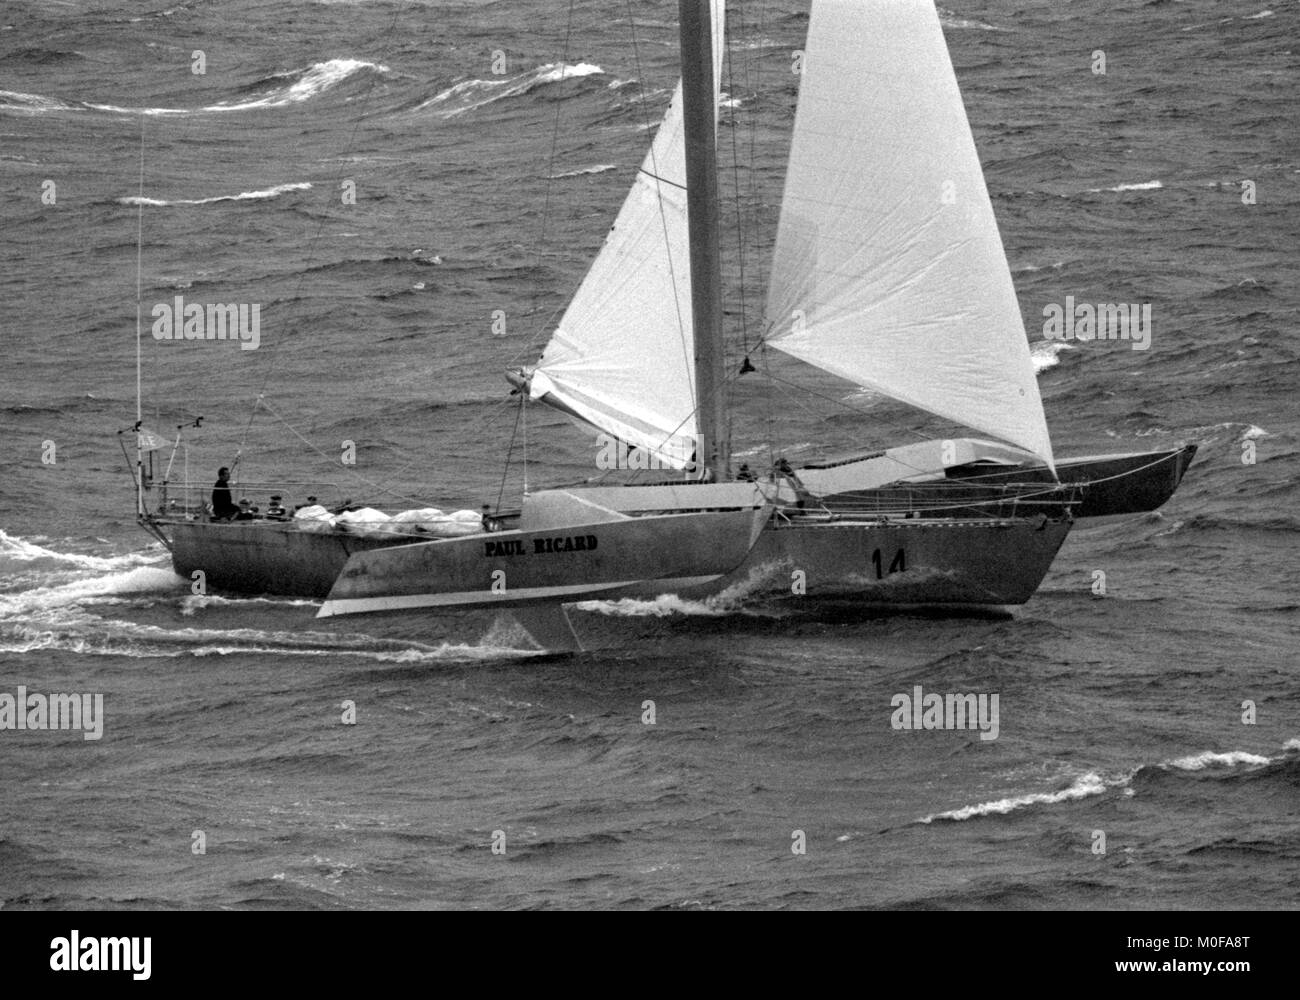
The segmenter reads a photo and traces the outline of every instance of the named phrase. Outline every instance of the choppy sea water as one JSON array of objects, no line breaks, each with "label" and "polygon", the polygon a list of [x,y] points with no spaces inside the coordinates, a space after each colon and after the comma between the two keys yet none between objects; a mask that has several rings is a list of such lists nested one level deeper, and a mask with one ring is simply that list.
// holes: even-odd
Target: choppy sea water
[{"label": "choppy sea water", "polygon": [[[0,899],[5,907],[1294,907],[1300,871],[1300,699],[1297,695],[1297,355],[1300,146],[1295,3],[966,4],[940,10],[1037,359],[1050,428],[1059,455],[1201,444],[1182,489],[1160,512],[1073,531],[1038,595],[1009,618],[865,615],[850,608],[772,608],[742,593],[707,604],[670,599],[589,606],[582,621],[604,649],[576,656],[539,655],[506,620],[315,622],[313,601],[194,594],[134,522],[129,476],[115,433],[134,422],[137,213],[144,137],[142,299],[262,302],[262,344],[144,344],[145,421],[165,433],[203,414],[186,439],[195,480],[240,455],[245,477],[341,481],[359,497],[379,487],[450,510],[496,500],[516,421],[501,369],[533,360],[612,221],[676,78],[675,3],[570,4],[237,2],[220,4],[10,2],[0,14],[0,176],[2,203],[0,458],[0,691],[102,693],[103,735],[0,730]],[[783,0],[732,12],[723,175],[736,252],[728,258],[732,356],[754,337],[777,212],[807,7]],[[945,425],[792,364],[788,384],[744,383],[736,425],[737,451],[802,458],[949,434]],[[1064,301],[1152,304],[1152,346],[1043,340],[1043,307]],[[894,731],[892,701],[922,691],[997,693],[1000,732]],[[529,411],[529,484],[590,475],[590,441],[560,417]],[[338,466],[340,442],[356,442],[360,480]],[[504,478],[507,500],[524,486],[517,460]]]}]

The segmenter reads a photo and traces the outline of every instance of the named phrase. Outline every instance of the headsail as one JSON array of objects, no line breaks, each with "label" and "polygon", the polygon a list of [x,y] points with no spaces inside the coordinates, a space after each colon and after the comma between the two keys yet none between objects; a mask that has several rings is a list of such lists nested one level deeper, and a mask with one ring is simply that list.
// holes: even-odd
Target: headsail
[{"label": "headsail", "polygon": [[[686,175],[681,87],[679,83],[663,121],[608,237],[531,375],[530,397],[557,405],[632,446],[647,450],[667,466],[682,468],[691,461],[697,432],[685,181]],[[724,1],[713,0],[715,90],[719,79],[723,46]]]},{"label": "headsail", "polygon": [[919,408],[1024,447],[1052,465],[1052,450],[1021,315],[978,157],[933,0],[814,0],[767,306],[771,345],[832,373]]}]

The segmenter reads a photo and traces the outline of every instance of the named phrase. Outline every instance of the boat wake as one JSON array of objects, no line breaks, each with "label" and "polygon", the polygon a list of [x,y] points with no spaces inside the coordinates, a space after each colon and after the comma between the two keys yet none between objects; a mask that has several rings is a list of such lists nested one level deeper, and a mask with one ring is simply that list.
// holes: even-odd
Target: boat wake
[{"label": "boat wake", "polygon": [[228,597],[211,594],[197,595],[191,594],[181,599],[180,613],[188,617],[193,616],[200,611],[211,608],[262,606],[267,607],[320,607],[321,601],[307,598],[273,597],[266,596],[250,597]]},{"label": "boat wake", "polygon": [[78,624],[76,617],[64,617],[55,629],[38,620],[26,625],[9,626],[0,621],[0,652],[24,653],[47,650],[95,655],[122,656],[139,659],[244,655],[312,657],[345,657],[376,662],[406,665],[524,658],[542,655],[539,651],[494,645],[444,642],[436,645],[400,640],[385,640],[362,634],[342,635],[325,632],[295,632],[255,629],[170,628],[85,615]]},{"label": "boat wake", "polygon": [[0,528],[0,573],[5,573],[14,568],[16,564],[30,564],[33,568],[68,567],[84,570],[109,571],[159,562],[162,557],[159,551],[147,552],[135,552],[107,557],[73,552],[61,552],[41,544],[49,539],[39,536],[35,539],[27,539],[9,534]]},{"label": "boat wake", "polygon": [[511,643],[508,637],[489,634],[480,643],[424,643],[403,639],[385,639],[364,634],[260,628],[181,627],[130,620],[122,616],[162,607],[164,614],[192,618],[201,613],[275,615],[276,610],[319,606],[313,599],[192,594],[190,581],[172,572],[168,554],[158,548],[112,555],[60,551],[38,541],[0,532],[0,654],[47,651],[140,658],[250,654],[293,656],[344,656],[395,664],[493,660],[540,655],[534,650]]},{"label": "boat wake", "polygon": [[[85,576],[66,582],[0,593],[0,623],[87,604],[120,602],[123,595],[177,594],[188,588],[189,583],[167,568],[146,565],[104,575]],[[6,585],[11,583],[11,577],[0,578]]]},{"label": "boat wake", "polygon": [[596,600],[579,602],[573,606],[578,610],[614,617],[649,617],[662,618],[677,615],[691,617],[707,617],[718,618],[736,614],[760,614],[745,605],[756,595],[767,589],[774,575],[782,575],[785,571],[783,566],[765,565],[753,568],[747,577],[715,595],[697,600],[666,594],[650,599],[627,598],[616,600]]}]

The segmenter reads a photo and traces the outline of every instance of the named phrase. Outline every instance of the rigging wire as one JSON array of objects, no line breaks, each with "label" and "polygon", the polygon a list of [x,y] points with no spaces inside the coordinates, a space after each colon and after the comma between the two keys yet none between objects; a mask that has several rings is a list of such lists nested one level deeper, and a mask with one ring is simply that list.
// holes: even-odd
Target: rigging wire
[{"label": "rigging wire", "polygon": [[501,481],[497,496],[496,507],[494,513],[499,515],[507,477],[516,439],[519,433],[520,423],[527,401],[521,392],[521,397],[507,452],[506,460],[503,465]]},{"label": "rigging wire", "polygon": [[[298,327],[288,328],[292,318],[287,312],[284,319],[280,324],[278,332],[284,336],[272,338],[269,362],[265,369],[261,387],[240,440],[238,450],[231,466],[237,466],[253,424],[258,408],[257,402],[264,399],[267,385],[279,359],[278,349],[282,341],[286,342],[298,331]],[[377,73],[371,75],[369,83],[360,103],[358,113],[353,117],[352,130],[345,148],[353,150],[362,123],[366,116],[378,77]],[[388,30],[384,37],[384,47],[377,64],[382,67],[392,48],[394,33],[401,8],[395,8]],[[308,244],[307,260],[314,259],[315,249],[322,235],[326,222],[330,221],[327,214],[322,213],[315,231]],[[307,278],[307,271],[300,271],[294,293],[289,302],[290,313],[301,300],[303,287]]]},{"label": "rigging wire", "polygon": [[[555,181],[555,167],[563,101],[556,101],[542,211],[539,227],[537,249],[534,259],[534,272],[540,273],[542,262],[542,249],[546,244],[553,186]],[[576,0],[569,1],[560,67],[560,78],[562,81],[568,65]],[[535,329],[526,342],[506,365],[513,364],[521,354],[533,348],[541,332]],[[540,295],[536,281],[533,285],[533,295],[529,309],[529,315],[535,315]],[[560,313],[561,309],[557,308],[551,315]],[[542,326],[549,328],[549,321]]]}]

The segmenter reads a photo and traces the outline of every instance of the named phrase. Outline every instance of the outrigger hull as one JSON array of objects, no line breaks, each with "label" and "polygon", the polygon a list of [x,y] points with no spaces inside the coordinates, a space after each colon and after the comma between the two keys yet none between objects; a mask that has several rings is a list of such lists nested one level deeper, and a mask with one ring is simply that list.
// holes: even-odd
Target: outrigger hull
[{"label": "outrigger hull", "polygon": [[[1195,444],[1157,452],[1114,454],[1057,459],[1055,479],[1047,466],[1018,448],[970,439],[907,446],[851,460],[799,469],[799,476],[820,502],[832,511],[862,515],[907,511],[923,517],[966,517],[976,513],[1004,518],[1040,515],[1057,516],[1068,505],[1074,518],[1102,518],[1156,510],[1174,494],[1197,451]],[[945,466],[941,458],[945,444],[961,457]],[[1042,483],[1041,491],[1025,488]]]},{"label": "outrigger hull", "polygon": [[335,583],[317,617],[426,608],[433,609],[510,608],[571,602],[599,597],[620,597],[692,590],[712,584],[744,562],[770,514],[766,508],[631,517],[591,506],[590,510],[603,515],[599,521],[490,533],[353,554]]}]

